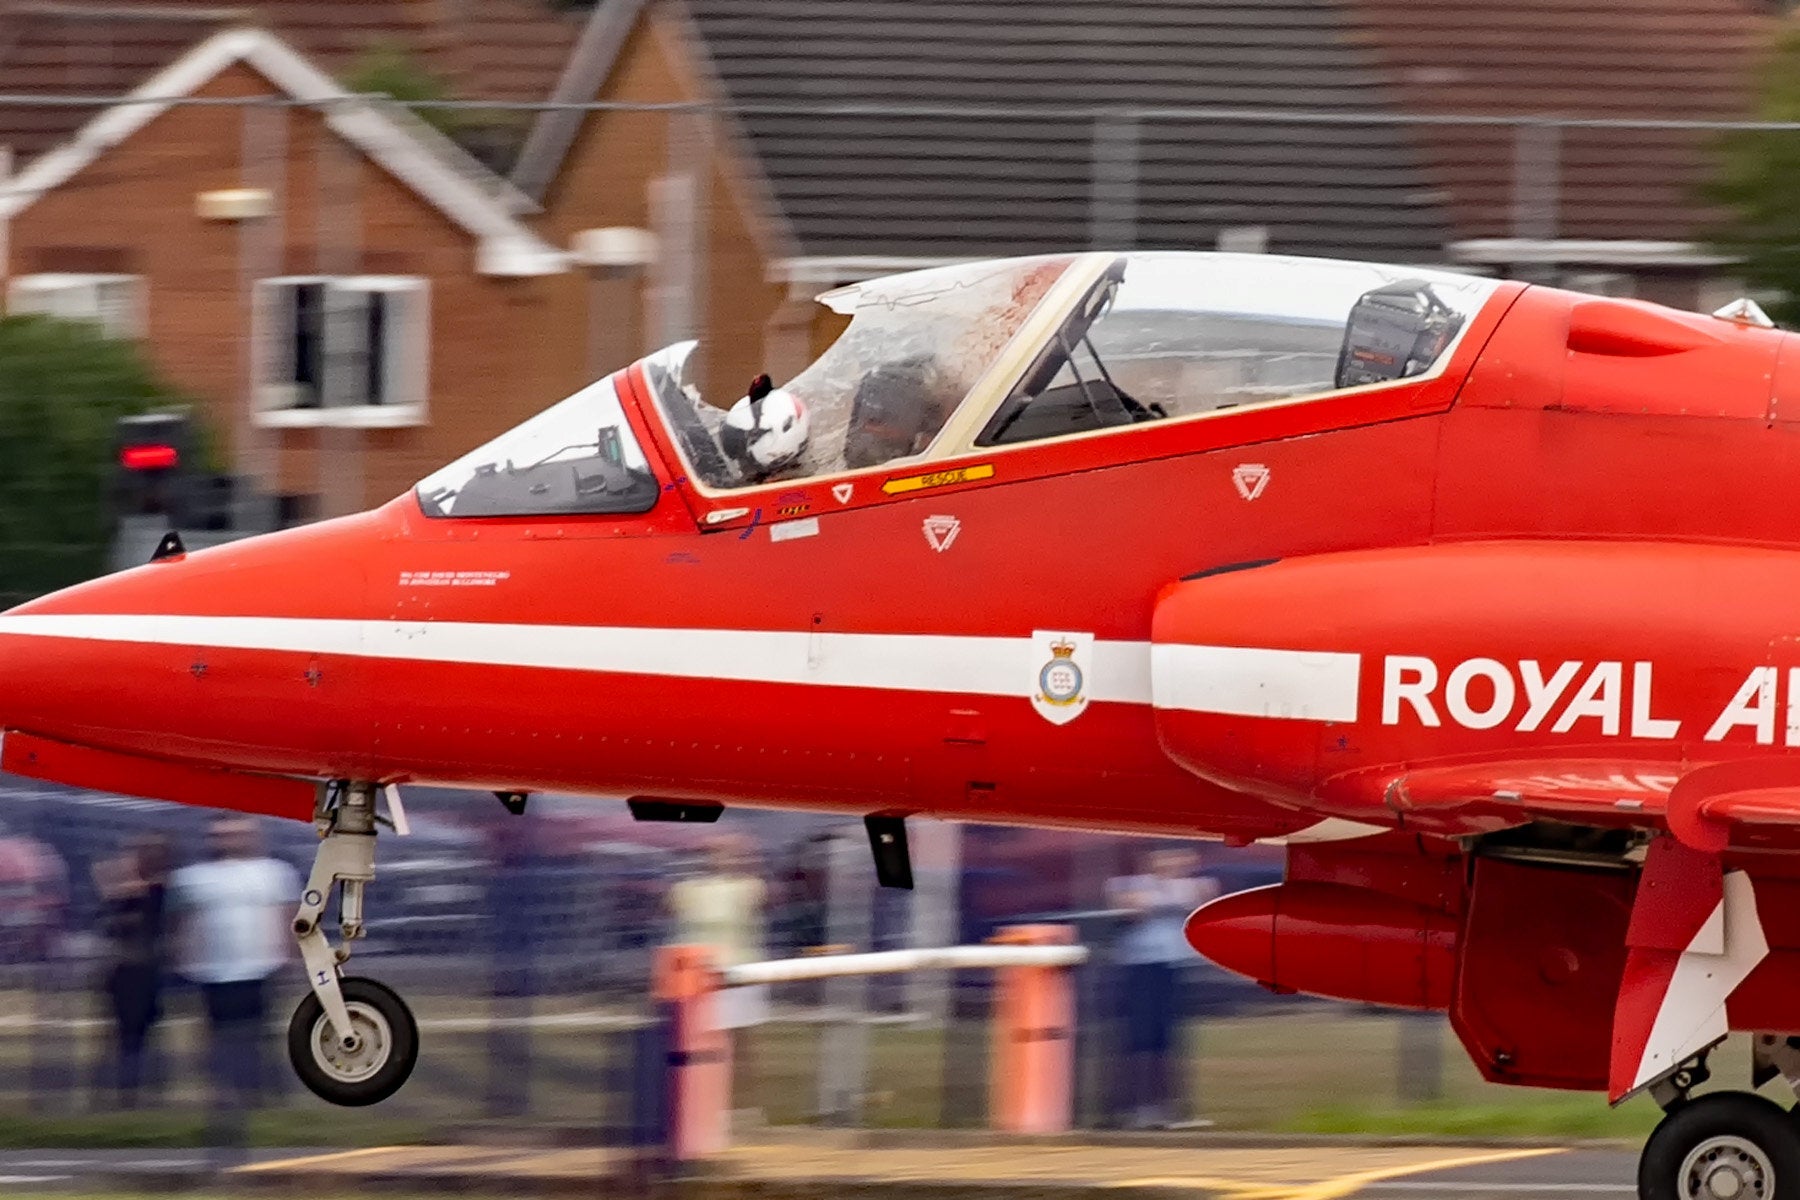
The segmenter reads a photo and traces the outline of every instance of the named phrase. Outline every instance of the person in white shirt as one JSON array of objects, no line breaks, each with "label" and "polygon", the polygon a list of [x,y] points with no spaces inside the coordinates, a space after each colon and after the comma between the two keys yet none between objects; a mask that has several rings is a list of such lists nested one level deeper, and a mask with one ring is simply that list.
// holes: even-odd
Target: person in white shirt
[{"label": "person in white shirt", "polygon": [[178,972],[200,987],[209,1027],[209,1067],[213,1086],[210,1146],[241,1154],[247,1142],[247,1116],[259,1103],[265,1077],[264,1054],[268,1017],[268,980],[295,954],[291,923],[299,901],[300,879],[287,864],[263,855],[257,827],[248,816],[216,817],[208,832],[209,860],[177,870],[170,878],[168,903]]},{"label": "person in white shirt", "polygon": [[[674,883],[667,897],[673,943],[711,946],[716,954],[716,966],[737,966],[765,958],[765,884],[755,870],[753,849],[745,840],[722,835],[710,847],[710,869]],[[716,997],[717,1027],[731,1032],[735,1090],[742,1096],[755,1095],[758,1074],[745,1031],[768,1019],[768,985],[750,985],[721,989]]]},{"label": "person in white shirt", "polygon": [[709,867],[672,885],[667,900],[674,927],[674,939],[677,943],[706,945],[716,949],[718,966],[736,966],[764,958],[765,883],[752,869],[752,853],[737,838],[721,837],[710,847]]}]

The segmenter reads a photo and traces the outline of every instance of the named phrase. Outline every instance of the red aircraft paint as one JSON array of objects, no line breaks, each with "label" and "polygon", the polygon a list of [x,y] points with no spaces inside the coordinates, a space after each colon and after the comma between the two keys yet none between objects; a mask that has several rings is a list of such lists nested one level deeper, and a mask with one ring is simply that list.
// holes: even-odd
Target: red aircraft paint
[{"label": "red aircraft paint", "polygon": [[[1291,842],[1289,883],[1203,907],[1187,925],[1197,949],[1276,988],[1444,1010],[1490,1079],[1627,1094],[1671,1079],[1729,1029],[1786,1034],[1800,959],[1800,507],[1786,500],[1800,460],[1800,342],[1782,331],[1625,301],[1386,268],[1333,325],[1296,300],[1316,263],[1226,256],[1087,255],[902,277],[833,298],[857,319],[821,363],[786,384],[814,414],[808,464],[769,481],[725,480],[684,401],[683,350],[652,357],[589,391],[613,423],[578,460],[501,452],[368,513],[194,553],[74,587],[0,615],[0,720],[43,754],[6,751],[6,769],[129,789],[120,759],[141,759],[154,794],[305,818],[311,803],[281,779],[419,782]],[[897,417],[863,394],[906,287],[932,305],[960,290],[999,299],[936,327],[942,362],[911,370],[917,392],[953,387],[906,453],[873,463],[850,452],[863,420],[886,433]],[[1182,303],[1170,281],[1229,275],[1246,311]],[[1163,364],[1127,337],[1135,320],[1166,344],[1197,328],[1188,358]],[[839,373],[850,432],[818,427]],[[554,493],[562,511],[508,513]],[[633,498],[583,513],[581,496]],[[1011,438],[1008,414],[1041,432]]]}]

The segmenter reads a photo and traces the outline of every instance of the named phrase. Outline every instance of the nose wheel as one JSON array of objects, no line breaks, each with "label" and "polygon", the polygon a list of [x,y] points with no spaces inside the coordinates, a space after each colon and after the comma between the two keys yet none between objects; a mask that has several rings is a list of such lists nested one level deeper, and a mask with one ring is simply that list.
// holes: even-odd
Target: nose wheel
[{"label": "nose wheel", "polygon": [[317,995],[306,996],[290,1020],[287,1038],[290,1061],[301,1081],[319,1097],[337,1105],[355,1107],[378,1103],[390,1097],[405,1083],[418,1059],[418,1029],[412,1012],[395,992],[370,978],[346,977],[338,982],[350,1025],[349,1037],[341,1036]]},{"label": "nose wheel", "polygon": [[[351,783],[324,792],[314,819],[322,839],[293,926],[312,990],[289,1021],[288,1054],[299,1079],[317,1096],[339,1106],[366,1106],[387,1099],[405,1083],[417,1061],[419,1029],[411,1011],[394,991],[370,979],[342,976],[341,967],[350,955],[349,944],[363,934],[364,888],[373,879],[377,818],[373,785]],[[332,892],[337,891],[344,947],[332,948],[322,926],[325,910]]]},{"label": "nose wheel", "polygon": [[1695,1098],[1673,1108],[1651,1134],[1640,1159],[1638,1175],[1639,1200],[1775,1200],[1779,1196],[1800,1195],[1800,1133],[1789,1114],[1773,1102],[1749,1093],[1721,1092]]}]

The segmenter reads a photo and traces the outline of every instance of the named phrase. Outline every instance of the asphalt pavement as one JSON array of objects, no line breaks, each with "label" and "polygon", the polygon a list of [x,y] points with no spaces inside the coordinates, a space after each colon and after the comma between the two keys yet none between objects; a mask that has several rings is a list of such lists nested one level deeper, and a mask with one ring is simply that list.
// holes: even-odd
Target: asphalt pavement
[{"label": "asphalt pavement", "polygon": [[[735,1200],[751,1191],[767,1200],[852,1195],[868,1200],[1205,1200],[1338,1200],[1353,1196],[1376,1200],[1437,1196],[1460,1200],[1554,1200],[1561,1197],[1632,1198],[1636,1149],[1606,1145],[1561,1146],[1487,1143],[1402,1143],[1372,1139],[1297,1139],[1209,1134],[1172,1139],[1157,1137],[1002,1139],[980,1134],[827,1134],[773,1131],[692,1169],[680,1192],[685,1200]],[[221,1175],[211,1169],[204,1151],[0,1151],[0,1194],[100,1190],[181,1194],[209,1184],[215,1193],[301,1190],[351,1194],[377,1189],[418,1193],[558,1197],[620,1192],[622,1182],[641,1179],[629,1154],[591,1148],[460,1145],[383,1147],[346,1151],[264,1150],[248,1164]]]}]

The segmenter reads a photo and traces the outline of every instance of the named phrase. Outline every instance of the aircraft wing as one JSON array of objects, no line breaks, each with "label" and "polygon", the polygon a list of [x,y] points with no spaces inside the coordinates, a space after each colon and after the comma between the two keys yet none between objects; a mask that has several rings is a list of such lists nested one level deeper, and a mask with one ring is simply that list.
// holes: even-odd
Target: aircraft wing
[{"label": "aircraft wing", "polygon": [[1522,761],[1428,768],[1391,776],[1385,793],[1390,807],[1404,813],[1511,811],[1517,820],[1548,819],[1597,826],[1659,826],[1668,832],[1649,843],[1626,935],[1626,958],[1614,1010],[1608,1091],[1615,1104],[1643,1089],[1724,1038],[1730,1026],[1727,1008],[1736,989],[1769,955],[1770,945],[1751,874],[1726,867],[1725,850],[1760,843],[1800,825],[1800,764],[1788,759],[1756,759],[1696,765],[1567,760]]},{"label": "aircraft wing", "polygon": [[1383,802],[1395,812],[1425,815],[1475,808],[1498,815],[1513,814],[1517,820],[1548,819],[1580,824],[1662,826],[1686,846],[1708,853],[1722,852],[1731,842],[1789,826],[1800,829],[1800,763],[1790,759],[1754,759],[1695,765],[1583,759],[1531,759],[1416,769],[1391,776],[1383,789]]}]

